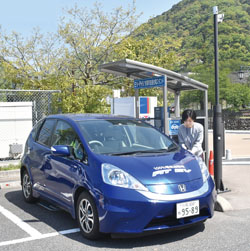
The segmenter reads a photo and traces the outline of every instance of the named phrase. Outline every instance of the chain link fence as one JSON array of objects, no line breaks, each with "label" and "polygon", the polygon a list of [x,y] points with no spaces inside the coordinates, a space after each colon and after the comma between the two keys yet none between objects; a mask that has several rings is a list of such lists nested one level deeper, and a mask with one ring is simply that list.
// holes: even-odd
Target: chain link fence
[{"label": "chain link fence", "polygon": [[60,113],[60,109],[56,108],[57,107],[61,107],[57,105],[54,105],[60,103],[60,99],[58,95],[61,91],[59,90],[8,90],[0,89],[0,102],[32,102],[32,124],[34,125],[41,119],[45,116],[55,113]]},{"label": "chain link fence", "polygon": [[44,117],[50,114],[56,113],[60,113],[59,106],[60,108],[60,91],[54,90],[6,90],[0,89],[0,159],[19,158],[23,151],[26,140],[33,126],[40,120]]}]

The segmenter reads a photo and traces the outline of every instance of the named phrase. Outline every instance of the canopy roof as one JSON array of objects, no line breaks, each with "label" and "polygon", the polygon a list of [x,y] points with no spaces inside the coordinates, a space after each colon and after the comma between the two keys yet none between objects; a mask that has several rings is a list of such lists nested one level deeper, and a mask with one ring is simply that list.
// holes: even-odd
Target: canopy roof
[{"label": "canopy roof", "polygon": [[196,89],[204,91],[208,89],[208,85],[178,73],[159,67],[153,65],[140,62],[128,59],[124,59],[124,60],[103,64],[98,67],[100,71],[113,74],[119,76],[128,77],[134,79],[138,79],[149,78],[153,76],[166,75],[167,77],[167,88],[174,91],[190,90],[194,90]]}]

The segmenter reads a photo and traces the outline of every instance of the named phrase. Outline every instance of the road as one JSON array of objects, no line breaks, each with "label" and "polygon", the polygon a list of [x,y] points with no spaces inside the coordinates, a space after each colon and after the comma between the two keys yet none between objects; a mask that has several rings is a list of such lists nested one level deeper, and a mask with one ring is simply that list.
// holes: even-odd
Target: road
[{"label": "road", "polygon": [[65,212],[56,209],[42,202],[39,204],[28,204],[23,201],[21,189],[0,189],[0,250],[5,251],[9,250],[13,251],[50,250],[56,251],[69,250],[75,251],[80,250],[127,250],[131,249],[136,250],[150,251],[165,250],[193,250],[215,250],[250,251],[250,209],[230,211],[225,213],[216,212],[213,218],[204,223],[189,229],[137,238],[123,239],[113,239],[109,236],[106,236],[102,239],[98,241],[90,241],[83,238],[80,233],[75,222],[70,215]]}]

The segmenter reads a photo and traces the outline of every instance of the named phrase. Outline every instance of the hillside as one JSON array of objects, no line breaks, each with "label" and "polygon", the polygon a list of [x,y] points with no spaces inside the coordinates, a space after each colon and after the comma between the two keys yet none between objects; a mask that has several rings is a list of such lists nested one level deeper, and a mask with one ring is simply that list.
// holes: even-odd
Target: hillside
[{"label": "hillside", "polygon": [[231,70],[239,71],[239,65],[250,65],[250,0],[184,0],[175,5],[168,11],[156,17],[151,19],[146,23],[140,26],[137,31],[137,37],[143,38],[145,33],[150,34],[154,37],[170,37],[176,39],[181,40],[181,46],[177,52],[186,59],[180,68],[175,70],[192,70],[193,66],[204,64],[208,65],[213,63],[213,14],[212,7],[217,5],[220,12],[225,14],[223,22],[219,24],[219,44],[220,62],[225,64]]}]

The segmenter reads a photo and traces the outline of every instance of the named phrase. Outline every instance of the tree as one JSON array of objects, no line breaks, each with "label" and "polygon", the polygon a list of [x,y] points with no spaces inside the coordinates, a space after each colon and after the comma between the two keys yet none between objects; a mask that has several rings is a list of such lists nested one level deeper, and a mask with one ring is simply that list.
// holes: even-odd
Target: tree
[{"label": "tree", "polygon": [[[175,50],[181,46],[181,40],[174,40],[170,38],[156,37],[151,36],[153,35],[147,35],[143,36],[143,40],[138,34],[144,31],[136,30],[132,35],[126,38],[117,45],[115,49],[115,59],[125,58],[142,62],[168,69],[175,69],[180,65],[183,60],[182,56],[175,53]],[[140,96],[157,96],[158,98],[159,106],[163,97],[162,94],[162,90],[158,88],[140,89]],[[123,86],[125,96],[133,96],[134,94],[133,81],[130,79],[124,79],[121,83]],[[173,95],[169,94],[169,100],[172,100],[172,96]]]},{"label": "tree", "polygon": [[231,84],[228,89],[227,87],[226,93],[227,99],[227,105],[228,105],[230,110],[237,111],[242,108],[246,108],[250,103],[250,90],[249,86],[243,84],[237,83],[239,84]]},{"label": "tree", "polygon": [[115,9],[110,13],[104,13],[100,8],[100,4],[96,3],[92,10],[82,9],[76,7],[67,11],[68,16],[63,18],[59,27],[59,34],[65,44],[65,60],[70,63],[65,70],[73,70],[75,78],[76,78],[82,82],[78,83],[82,86],[87,85],[93,85],[105,83],[108,83],[112,80],[98,70],[98,66],[103,63],[113,59],[114,47],[127,35],[135,28],[136,21],[138,16],[135,13],[135,9],[134,4],[126,10],[124,10],[120,7]]},{"label": "tree", "polygon": [[[190,77],[208,85],[208,101],[212,104],[210,105],[215,104],[215,96],[214,75],[214,65],[204,64],[200,64],[200,65],[193,68],[193,73]],[[219,77],[220,89],[220,102],[225,101],[227,101],[228,97],[228,92],[230,88],[231,84],[229,77],[230,70],[226,68],[222,67],[219,68],[221,68]],[[184,106],[188,106],[190,104],[190,100],[192,100],[192,103],[199,103],[202,109],[203,105],[203,96],[202,92],[198,91],[193,91],[191,92],[184,92],[181,97],[181,102]]]},{"label": "tree", "polygon": [[10,35],[1,34],[0,41],[1,47],[0,52],[3,69],[4,78],[19,88],[32,89],[58,89],[62,91],[61,96],[61,107],[63,112],[109,112],[109,107],[106,103],[106,96],[111,93],[111,88],[105,85],[115,79],[109,75],[99,72],[98,67],[101,64],[112,59],[115,46],[134,29],[138,15],[135,15],[135,3],[126,10],[120,7],[115,9],[110,13],[104,13],[98,4],[91,10],[82,9],[77,7],[67,10],[66,15],[61,21],[58,34],[45,36],[40,34],[39,30],[35,30],[31,38],[25,40],[20,34],[14,33]]},{"label": "tree", "polygon": [[14,86],[12,87],[21,87],[27,89],[49,89],[52,87],[46,84],[46,80],[53,75],[58,75],[59,71],[58,71],[62,66],[63,60],[59,59],[62,51],[58,44],[59,38],[55,35],[49,34],[46,36],[40,33],[39,29],[34,29],[33,33],[29,39],[25,39],[19,34],[15,32],[9,35],[2,33],[0,35],[0,42],[1,46],[0,53],[1,62],[3,67],[4,78]]}]

